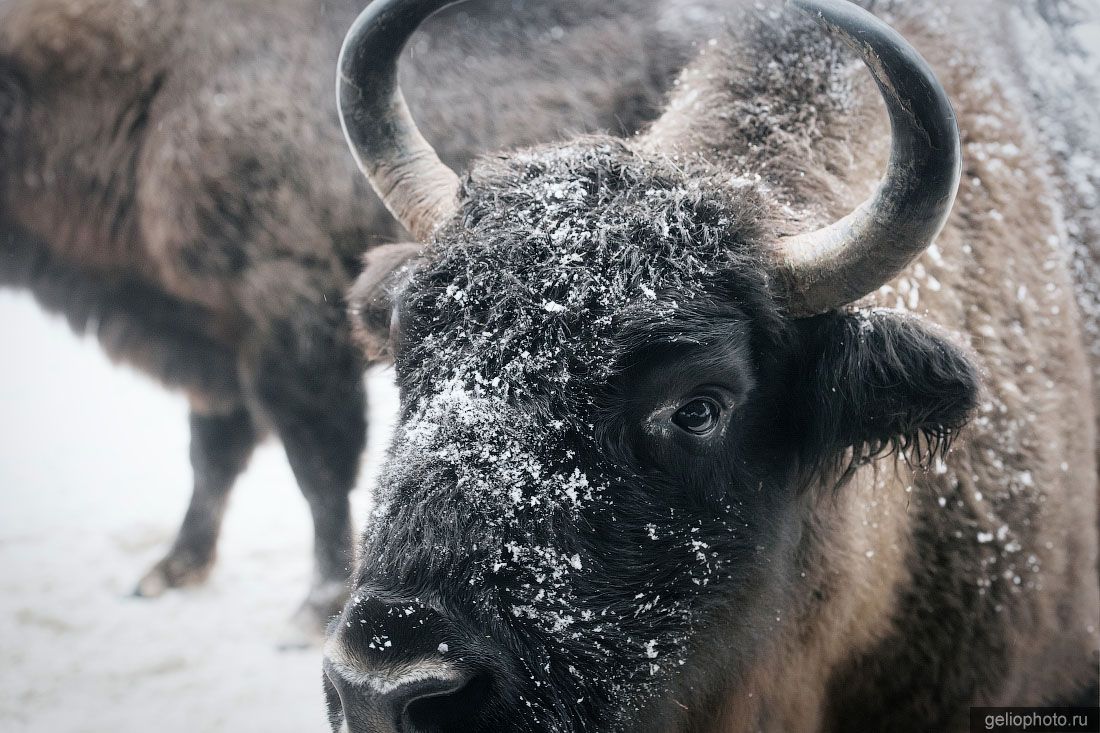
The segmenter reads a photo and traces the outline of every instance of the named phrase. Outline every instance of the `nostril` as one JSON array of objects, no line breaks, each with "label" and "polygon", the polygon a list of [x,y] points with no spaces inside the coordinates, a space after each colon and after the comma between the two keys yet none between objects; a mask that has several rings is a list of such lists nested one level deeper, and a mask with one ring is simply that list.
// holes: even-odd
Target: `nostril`
[{"label": "nostril", "polygon": [[459,686],[444,690],[426,691],[407,702],[404,713],[406,724],[411,731],[438,733],[457,733],[473,730],[489,696],[491,685],[491,676],[483,671],[475,674]]}]

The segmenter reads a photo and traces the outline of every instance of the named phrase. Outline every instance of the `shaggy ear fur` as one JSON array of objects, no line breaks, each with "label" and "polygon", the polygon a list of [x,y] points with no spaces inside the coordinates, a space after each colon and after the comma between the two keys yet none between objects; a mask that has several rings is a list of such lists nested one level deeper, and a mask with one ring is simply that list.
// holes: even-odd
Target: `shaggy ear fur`
[{"label": "shaggy ear fur", "polygon": [[837,312],[798,321],[803,362],[793,409],[803,448],[803,465],[811,469],[843,460],[852,447],[851,460],[856,463],[896,450],[912,461],[926,463],[945,452],[956,433],[968,420],[978,400],[979,376],[965,353],[917,318],[891,311],[876,310],[852,313]]},{"label": "shaggy ear fur", "polygon": [[398,243],[379,246],[368,251],[364,256],[364,268],[348,294],[349,314],[355,339],[369,361],[374,361],[389,358],[390,331],[393,305],[392,294],[402,273],[408,272],[407,266],[421,254],[423,246],[416,243]]}]

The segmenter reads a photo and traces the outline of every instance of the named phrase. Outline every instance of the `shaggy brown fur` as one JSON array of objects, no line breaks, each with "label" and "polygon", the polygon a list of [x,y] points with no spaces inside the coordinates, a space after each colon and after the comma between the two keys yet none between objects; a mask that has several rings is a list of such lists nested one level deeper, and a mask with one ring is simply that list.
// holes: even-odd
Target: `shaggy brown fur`
[{"label": "shaggy brown fur", "polygon": [[[65,314],[75,330],[95,333],[108,353],[185,392],[191,400],[195,494],[175,547],[138,586],[144,596],[201,579],[209,569],[226,496],[258,437],[272,428],[284,444],[315,521],[317,572],[305,615],[312,625],[337,607],[343,592],[350,541],[347,494],[353,484],[365,433],[361,362],[350,342],[342,295],[363,251],[400,233],[353,166],[337,122],[333,90],[339,42],[362,3],[356,0],[302,0],[138,3],[127,0],[0,0],[0,284],[30,289],[46,308]],[[630,0],[581,9],[569,4],[483,0],[440,15],[412,42],[405,77],[411,105],[448,162],[461,166],[475,152],[560,137],[567,129],[633,131],[659,107],[662,91],[689,54],[690,39],[703,34],[700,18],[666,17],[658,2]]]},{"label": "shaggy brown fur", "polygon": [[[1100,639],[1097,442],[1100,397],[1092,380],[1096,333],[1084,331],[1072,272],[1095,270],[1094,252],[1071,248],[1065,232],[1082,197],[1064,197],[1066,168],[1039,136],[1042,120],[1026,102],[1024,79],[995,65],[1009,34],[995,21],[1004,6],[990,1],[974,3],[875,2],[874,11],[894,24],[931,63],[955,104],[963,137],[964,174],[956,210],[937,242],[905,273],[862,303],[912,312],[941,329],[981,369],[983,388],[977,413],[946,458],[925,469],[890,457],[860,467],[838,492],[831,475],[795,503],[790,556],[769,558],[767,591],[775,613],[751,618],[759,644],[747,661],[737,640],[747,624],[742,605],[697,634],[665,697],[634,719],[638,731],[966,730],[969,705],[1033,705],[1088,700],[1086,690],[1095,689]],[[688,171],[697,157],[738,174],[734,187],[766,191],[778,212],[781,234],[795,233],[833,221],[871,193],[887,158],[889,133],[879,96],[865,70],[808,24],[788,34],[763,32],[772,17],[734,29],[684,75],[668,111],[649,134]],[[364,275],[359,312],[374,314],[362,324],[378,338],[380,300],[396,256]],[[456,232],[478,221],[452,222],[428,257],[429,268]],[[401,543],[368,534],[367,547],[382,552]],[[401,331],[412,349],[429,336]],[[500,340],[494,333],[477,355],[485,358]],[[419,318],[447,321],[443,305]],[[560,729],[588,729],[584,719],[569,719]],[[493,508],[477,508],[470,519],[493,518]],[[362,575],[376,584],[388,582],[365,568]],[[407,572],[431,576],[431,562]],[[441,331],[440,343],[468,333]],[[399,472],[419,457],[411,449]],[[451,262],[456,283],[463,270]]]},{"label": "shaggy brown fur", "polygon": [[[1063,703],[1096,683],[1100,625],[1097,556],[1096,392],[1087,355],[1096,347],[1084,336],[1073,280],[1074,257],[1095,255],[1070,251],[1059,179],[1049,173],[1053,155],[1037,138],[1039,120],[1021,102],[1021,80],[991,64],[1005,32],[986,20],[998,14],[989,3],[957,3],[945,8],[878,2],[874,7],[928,58],[955,105],[963,138],[964,173],[956,210],[934,247],[867,303],[911,310],[948,329],[976,358],[985,382],[979,413],[945,463],[929,473],[888,462],[865,467],[841,494],[807,504],[800,581],[782,623],[775,624],[773,653],[762,655],[755,678],[729,695],[728,714],[716,730],[764,729],[966,730],[966,705]],[[876,91],[859,70],[852,78],[855,94],[838,99],[814,87],[820,77],[753,89],[760,61],[737,56],[734,44],[686,74],[679,98],[693,97],[691,109],[677,109],[658,123],[658,133],[681,140],[681,148],[761,175],[792,208],[792,231],[833,220],[866,196],[884,164],[889,133]]]}]

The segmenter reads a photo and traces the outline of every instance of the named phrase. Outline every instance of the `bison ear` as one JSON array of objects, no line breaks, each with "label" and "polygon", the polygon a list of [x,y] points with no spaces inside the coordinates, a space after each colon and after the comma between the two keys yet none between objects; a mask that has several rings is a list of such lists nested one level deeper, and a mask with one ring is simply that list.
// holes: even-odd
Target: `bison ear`
[{"label": "bison ear", "polygon": [[796,325],[801,334],[801,369],[792,412],[805,465],[816,467],[831,461],[843,461],[848,454],[857,461],[893,451],[902,451],[909,460],[924,463],[946,450],[955,434],[966,424],[978,400],[979,378],[976,369],[964,351],[915,317],[883,309],[858,312],[835,312],[798,321]]},{"label": "bison ear", "polygon": [[398,286],[400,279],[422,252],[423,246],[416,243],[399,243],[379,246],[371,249],[364,256],[364,268],[348,294],[349,312],[355,339],[369,361],[375,361],[390,358],[390,333],[393,310],[392,294]]}]

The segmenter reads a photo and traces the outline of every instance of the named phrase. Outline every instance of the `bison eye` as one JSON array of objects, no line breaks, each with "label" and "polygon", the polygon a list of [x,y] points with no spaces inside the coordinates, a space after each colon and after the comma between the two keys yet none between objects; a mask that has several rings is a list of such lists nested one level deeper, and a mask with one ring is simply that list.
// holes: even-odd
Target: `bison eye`
[{"label": "bison eye", "polygon": [[693,399],[684,405],[673,415],[672,420],[677,426],[686,431],[695,435],[704,435],[712,431],[718,423],[721,410],[720,405],[713,399],[700,397]]}]

